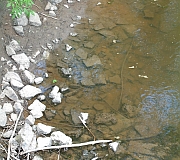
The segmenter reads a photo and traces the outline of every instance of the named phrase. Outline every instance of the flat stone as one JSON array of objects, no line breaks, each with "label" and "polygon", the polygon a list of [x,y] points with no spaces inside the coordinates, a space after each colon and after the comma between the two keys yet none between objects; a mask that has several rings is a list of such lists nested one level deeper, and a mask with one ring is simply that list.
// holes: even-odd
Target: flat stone
[{"label": "flat stone", "polygon": [[82,59],[86,59],[88,54],[88,53],[83,50],[84,49],[78,48],[80,49],[76,50],[75,54],[78,56]]},{"label": "flat stone", "polygon": [[55,96],[52,101],[55,105],[61,103],[61,100],[63,96],[62,93],[58,92]]},{"label": "flat stone", "polygon": [[56,17],[56,13],[52,10],[50,10],[49,13],[50,16],[55,17]]},{"label": "flat stone", "polygon": [[4,132],[2,136],[4,138],[10,138],[13,132],[13,130],[9,130],[5,132]]},{"label": "flat stone", "polygon": [[31,110],[30,112],[33,117],[37,119],[42,117],[43,115],[42,111],[34,109],[35,110]]},{"label": "flat stone", "polygon": [[28,69],[30,65],[30,63],[29,59],[26,55],[25,53],[21,53],[21,54],[12,55],[12,59],[18,64],[20,65],[20,69],[25,70],[23,69]]},{"label": "flat stone", "polygon": [[136,31],[137,31],[137,29],[135,25],[123,25],[122,27],[125,31],[128,36],[129,37],[133,37],[134,36]]},{"label": "flat stone", "polygon": [[98,74],[97,76],[93,77],[93,81],[95,84],[104,85],[106,84],[106,79],[104,75],[105,74]]},{"label": "flat stone", "polygon": [[104,27],[102,23],[98,23],[98,24],[94,26],[94,30],[98,31],[99,30],[104,29]]},{"label": "flat stone", "polygon": [[45,8],[45,11],[47,11],[51,9],[52,4],[48,1],[48,2]]},{"label": "flat stone", "polygon": [[97,113],[94,121],[96,124],[102,124],[109,125],[116,124],[117,123],[117,119],[116,119],[114,114],[108,113]]},{"label": "flat stone", "polygon": [[22,82],[22,81],[20,77],[17,73],[10,71],[6,73],[4,77],[4,80],[8,82],[9,82],[13,79],[20,82],[21,84]]},{"label": "flat stone", "polygon": [[13,27],[16,33],[21,36],[25,36],[24,35],[23,27],[21,26],[15,26]]},{"label": "flat stone", "polygon": [[42,93],[41,89],[35,87],[30,85],[26,85],[26,86],[22,88],[19,92],[19,93],[21,97],[21,98],[30,99],[37,95],[38,94]]},{"label": "flat stone", "polygon": [[37,85],[42,83],[44,79],[42,78],[44,77],[38,77],[34,79],[35,84],[37,84]]},{"label": "flat stone", "polygon": [[20,89],[24,87],[24,85],[22,84],[23,83],[15,79],[11,79],[10,83],[12,87]]},{"label": "flat stone", "polygon": [[6,47],[6,52],[8,56],[11,56],[16,54],[16,53],[12,47],[8,45]]},{"label": "flat stone", "polygon": [[94,55],[93,56],[85,60],[83,60],[83,62],[86,66],[87,67],[91,67],[95,65],[102,65],[101,61],[98,56]]},{"label": "flat stone", "polygon": [[94,109],[98,111],[100,111],[106,108],[105,107],[105,106],[101,104],[97,104],[97,103],[93,105]]},{"label": "flat stone", "polygon": [[116,37],[112,31],[106,30],[100,30],[99,33],[100,34],[106,37],[111,37],[115,39],[116,39]]},{"label": "flat stone", "polygon": [[3,127],[5,126],[7,121],[7,117],[5,111],[2,109],[0,109],[0,116],[1,114],[0,119],[0,126]]},{"label": "flat stone", "polygon": [[84,86],[95,86],[95,83],[92,81],[93,80],[88,78],[84,78],[81,80],[81,84]]},{"label": "flat stone", "polygon": [[121,83],[120,79],[121,80],[119,76],[117,75],[116,75],[112,77],[109,77],[109,81],[112,83],[120,84]]},{"label": "flat stone", "polygon": [[44,111],[45,117],[46,119],[50,121],[51,120],[55,117],[56,113],[56,111],[54,110],[46,110]]},{"label": "flat stone", "polygon": [[122,108],[122,109],[126,115],[127,116],[131,118],[136,116],[137,115],[139,110],[136,106],[128,105],[124,105]]},{"label": "flat stone", "polygon": [[82,124],[81,119],[80,121],[79,116],[81,116],[81,112],[74,109],[70,109],[72,110],[70,111],[72,120],[75,125]]},{"label": "flat stone", "polygon": [[147,18],[154,18],[154,12],[148,9],[145,9],[144,12],[144,17]]},{"label": "flat stone", "polygon": [[90,41],[86,43],[85,42],[84,47],[92,49],[93,47],[94,49],[95,44],[91,41]]},{"label": "flat stone", "polygon": [[116,24],[121,25],[129,24],[129,22],[125,19],[119,16],[118,17],[118,18],[115,22]]},{"label": "flat stone", "polygon": [[51,99],[55,98],[59,91],[59,87],[58,86],[54,86],[52,90],[49,94],[49,98],[53,98]]},{"label": "flat stone", "polygon": [[35,11],[34,14],[30,14],[29,20],[29,24],[35,26],[41,26],[42,25],[42,21],[41,23],[40,18],[39,16]]}]

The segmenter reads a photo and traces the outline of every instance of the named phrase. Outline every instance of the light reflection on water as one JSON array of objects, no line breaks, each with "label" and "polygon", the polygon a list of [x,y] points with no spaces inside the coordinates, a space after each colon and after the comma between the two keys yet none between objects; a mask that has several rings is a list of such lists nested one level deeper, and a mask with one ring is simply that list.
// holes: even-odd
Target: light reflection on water
[{"label": "light reflection on water", "polygon": [[142,101],[141,106],[142,104],[142,108],[141,113],[145,119],[152,119],[155,117],[157,117],[159,125],[162,127],[170,125],[176,125],[179,123],[180,119],[180,106],[179,108],[180,102],[179,93],[175,90],[171,89],[171,87],[159,88],[150,87],[152,88],[148,91],[146,91],[146,94],[142,95],[143,100]]}]

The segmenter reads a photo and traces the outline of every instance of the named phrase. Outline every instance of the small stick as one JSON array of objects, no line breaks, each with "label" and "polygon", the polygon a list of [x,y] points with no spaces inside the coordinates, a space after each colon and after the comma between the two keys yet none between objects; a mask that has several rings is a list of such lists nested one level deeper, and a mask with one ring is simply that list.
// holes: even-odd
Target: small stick
[{"label": "small stick", "polygon": [[15,124],[14,129],[11,136],[9,140],[8,151],[7,160],[11,159],[10,158],[11,146],[11,142],[14,136],[18,123],[19,120],[23,111],[23,108],[22,108],[19,114]]},{"label": "small stick", "polygon": [[92,132],[87,126],[80,116],[78,116],[81,121],[86,128],[91,134],[93,137],[94,142],[95,140],[95,136]]},{"label": "small stick", "polygon": [[34,149],[30,150],[20,153],[20,155],[26,154],[27,153],[34,152],[42,150],[57,149],[65,148],[80,147],[84,146],[97,144],[100,143],[108,143],[113,141],[111,140],[95,140],[97,141],[92,141],[76,144],[65,145],[57,146],[46,147]]},{"label": "small stick", "polygon": [[40,9],[42,8],[40,7],[35,4],[32,5],[36,6],[39,10]]},{"label": "small stick", "polygon": [[51,18],[57,20],[57,18],[55,17],[50,16],[43,13],[37,12],[40,14],[46,17]]}]

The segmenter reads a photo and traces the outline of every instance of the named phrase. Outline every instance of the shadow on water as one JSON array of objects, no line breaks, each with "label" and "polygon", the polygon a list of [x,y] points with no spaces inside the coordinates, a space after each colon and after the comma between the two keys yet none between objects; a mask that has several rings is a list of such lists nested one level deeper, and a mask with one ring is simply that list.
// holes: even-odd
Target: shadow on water
[{"label": "shadow on water", "polygon": [[[122,141],[120,149],[117,154],[109,153],[109,158],[124,159],[140,159],[144,160],[173,159],[180,157],[179,153],[180,133],[180,70],[180,19],[180,0],[174,0],[171,1],[167,0],[142,0],[136,1],[114,0],[98,2],[97,0],[87,1],[87,9],[81,20],[73,20],[76,21],[73,32],[78,34],[75,36],[70,36],[66,39],[64,39],[58,49],[54,50],[47,61],[48,71],[50,75],[49,82],[56,78],[59,81],[55,84],[61,87],[69,86],[69,92],[64,94],[63,100],[61,104],[54,108],[50,102],[46,102],[50,109],[55,109],[57,114],[52,121],[46,122],[62,129],[68,134],[72,129],[75,133],[79,124],[74,122],[73,118],[72,109],[83,112],[88,112],[90,116],[88,124],[94,134],[99,138],[112,138],[119,136]],[[83,135],[89,135],[84,131],[73,140],[84,141]],[[71,68],[71,73],[66,75],[62,73],[62,68],[68,69]],[[67,44],[73,47],[70,51],[66,51]],[[115,124],[112,118],[107,118],[111,114],[116,120]],[[107,117],[98,117],[99,112],[102,116],[105,112]]]}]

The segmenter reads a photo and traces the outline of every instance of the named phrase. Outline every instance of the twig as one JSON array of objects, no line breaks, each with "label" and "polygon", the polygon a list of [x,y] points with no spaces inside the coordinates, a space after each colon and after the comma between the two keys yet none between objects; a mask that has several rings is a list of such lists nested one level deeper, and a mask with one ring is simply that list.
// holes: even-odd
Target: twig
[{"label": "twig", "polygon": [[120,74],[121,80],[121,90],[119,102],[119,107],[121,105],[122,101],[123,87],[123,71],[126,60],[131,50],[133,44],[133,40],[132,40],[129,48],[124,60],[122,66]]},{"label": "twig", "polygon": [[11,143],[15,133],[18,123],[19,120],[23,111],[23,108],[22,108],[19,114],[15,124],[14,129],[11,136],[9,140],[8,151],[7,160],[11,159],[10,158],[11,147]]},{"label": "twig", "polygon": [[57,149],[65,148],[80,147],[84,146],[97,144],[100,143],[108,143],[113,141],[111,140],[95,140],[97,141],[92,141],[76,144],[65,145],[57,146],[46,147],[34,149],[23,152],[19,155],[21,155],[32,152],[34,152],[42,150]]},{"label": "twig", "polygon": [[80,116],[79,117],[79,118],[88,131],[90,132],[93,137],[94,142],[95,140],[95,136],[92,132],[87,126]]},{"label": "twig", "polygon": [[51,18],[57,20],[57,18],[55,17],[50,16],[43,13],[37,12],[40,14],[46,17]]},{"label": "twig", "polygon": [[39,10],[40,9],[42,8],[40,7],[35,4],[32,5],[36,6]]}]

